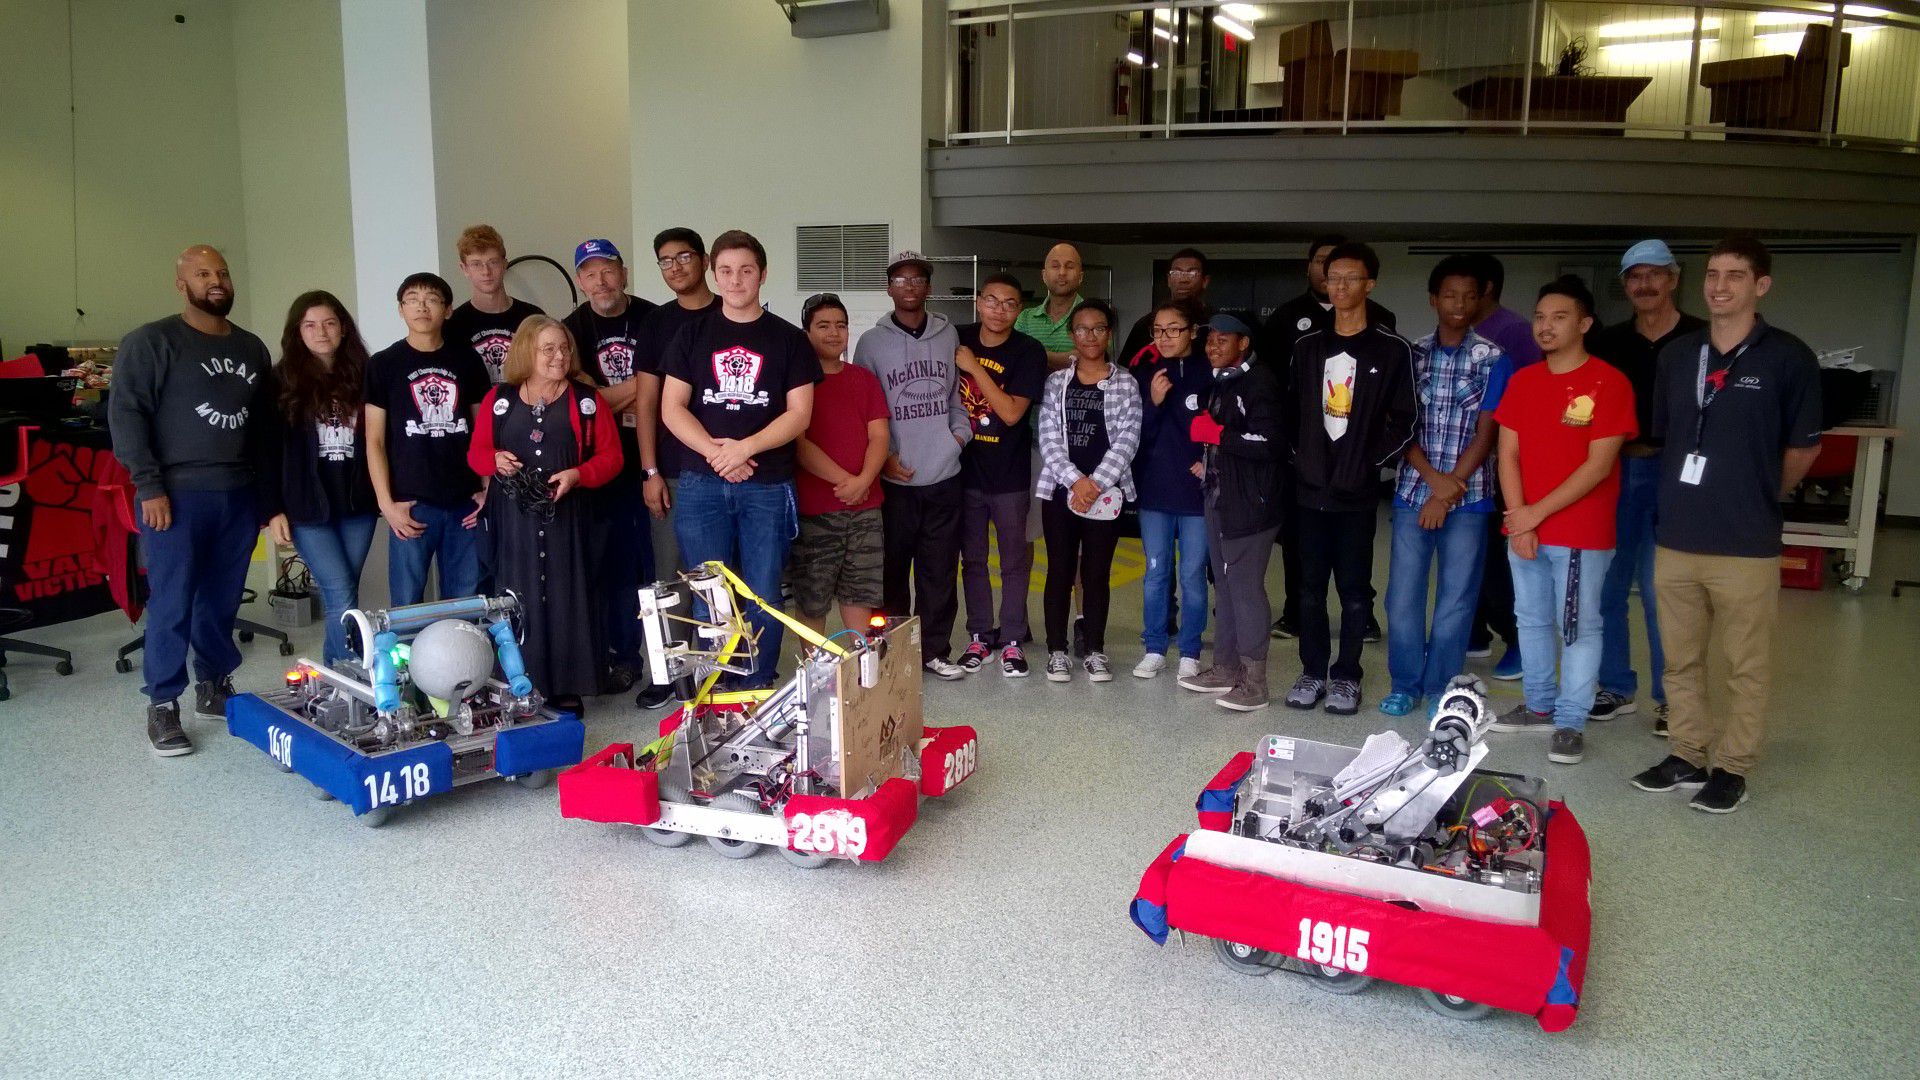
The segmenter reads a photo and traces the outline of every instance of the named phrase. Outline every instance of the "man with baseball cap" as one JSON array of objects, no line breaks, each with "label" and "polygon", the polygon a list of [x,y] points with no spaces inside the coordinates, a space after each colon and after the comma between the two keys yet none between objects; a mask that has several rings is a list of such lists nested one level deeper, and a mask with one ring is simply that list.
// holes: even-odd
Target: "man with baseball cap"
[{"label": "man with baseball cap", "polygon": [[575,278],[587,299],[563,320],[573,336],[582,368],[597,385],[603,401],[619,417],[623,467],[619,477],[593,494],[599,503],[601,571],[610,600],[604,614],[604,638],[608,646],[606,689],[614,693],[631,687],[639,662],[637,587],[654,579],[649,523],[643,496],[643,470],[634,408],[640,367],[639,327],[656,305],[627,294],[627,270],[618,248],[608,239],[588,239],[577,246],[574,254]]},{"label": "man with baseball cap", "polygon": [[1661,445],[1652,424],[1657,356],[1668,344],[1706,325],[1702,319],[1679,311],[1675,299],[1681,268],[1665,241],[1649,238],[1632,245],[1622,257],[1619,272],[1635,316],[1589,336],[1589,351],[1627,376],[1633,387],[1640,434],[1626,443],[1621,452],[1621,480],[1616,519],[1616,553],[1604,582],[1601,597],[1603,648],[1598,690],[1590,719],[1603,720],[1634,713],[1639,680],[1632,663],[1628,595],[1638,583],[1649,650],[1650,683],[1656,711],[1656,732],[1664,732],[1668,718],[1663,672],[1664,656],[1658,625],[1654,573],[1654,522],[1659,483]]},{"label": "man with baseball cap", "polygon": [[886,611],[901,618],[911,611],[922,619],[922,661],[927,671],[946,681],[961,678],[967,671],[950,660],[952,630],[958,610],[958,577],[964,497],[960,452],[972,436],[972,425],[959,393],[961,381],[954,361],[959,344],[956,330],[944,316],[925,310],[933,266],[918,252],[902,251],[889,263],[887,291],[894,307],[858,339],[853,362],[878,377],[888,404],[892,450],[884,467],[884,594]]}]

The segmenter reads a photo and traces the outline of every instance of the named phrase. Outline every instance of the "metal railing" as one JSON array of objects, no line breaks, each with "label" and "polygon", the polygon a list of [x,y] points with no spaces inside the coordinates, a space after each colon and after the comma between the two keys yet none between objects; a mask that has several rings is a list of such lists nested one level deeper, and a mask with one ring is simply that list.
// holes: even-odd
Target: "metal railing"
[{"label": "metal railing", "polygon": [[1801,142],[1908,151],[1920,148],[1920,1],[1876,0],[1876,4],[1729,0],[1708,4],[1582,0],[1278,0],[1241,4],[1178,0],[1108,4],[1093,0],[948,0],[945,52],[947,145],[1016,141],[1175,137],[1196,134],[1309,134],[1418,131]]}]

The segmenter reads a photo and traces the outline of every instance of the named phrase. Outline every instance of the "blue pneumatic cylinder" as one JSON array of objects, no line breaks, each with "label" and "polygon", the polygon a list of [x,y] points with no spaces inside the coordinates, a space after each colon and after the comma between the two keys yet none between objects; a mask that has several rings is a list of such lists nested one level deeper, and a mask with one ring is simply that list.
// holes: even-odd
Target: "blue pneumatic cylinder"
[{"label": "blue pneumatic cylinder", "polygon": [[530,678],[526,673],[520,651],[509,620],[501,619],[490,624],[489,631],[495,642],[500,665],[512,693],[518,697],[525,697],[532,692],[533,688]]},{"label": "blue pneumatic cylinder", "polygon": [[375,636],[373,655],[374,667],[372,672],[375,708],[384,715],[398,709],[401,703],[397,669],[391,652],[398,645],[398,637],[393,631],[383,631]]}]

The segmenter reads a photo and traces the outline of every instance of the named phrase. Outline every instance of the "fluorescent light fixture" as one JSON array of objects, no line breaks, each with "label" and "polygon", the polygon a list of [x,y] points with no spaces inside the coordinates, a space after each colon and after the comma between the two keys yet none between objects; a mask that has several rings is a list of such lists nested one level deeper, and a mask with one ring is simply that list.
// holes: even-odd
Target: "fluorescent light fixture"
[{"label": "fluorescent light fixture", "polygon": [[[1648,38],[1682,34],[1690,35],[1694,27],[1694,19],[1689,17],[1626,21],[1606,24],[1598,27],[1597,36],[1603,39]],[[1721,23],[1717,18],[1709,17],[1703,21],[1702,30],[1711,31],[1719,29]]]},{"label": "fluorescent light fixture", "polygon": [[1172,23],[1172,13],[1171,9],[1161,8],[1155,8],[1153,14],[1155,21],[1165,23]]},{"label": "fluorescent light fixture", "polygon": [[1776,51],[1783,51],[1789,53],[1797,52],[1804,37],[1804,31],[1778,31],[1769,33],[1755,34],[1753,39],[1755,43]]},{"label": "fluorescent light fixture", "polygon": [[1258,22],[1263,14],[1262,10],[1253,4],[1243,3],[1226,3],[1221,5],[1222,12],[1234,19],[1247,24],[1252,24]]},{"label": "fluorescent light fixture", "polygon": [[[1691,39],[1609,43],[1601,46],[1602,51],[1615,63],[1643,62],[1648,63],[1689,59],[1693,47]],[[1701,44],[1703,55],[1717,47],[1717,38],[1703,38]]]},{"label": "fluorescent light fixture", "polygon": [[1173,40],[1173,35],[1168,29],[1155,25],[1152,29],[1152,33],[1157,37],[1170,42]]},{"label": "fluorescent light fixture", "polygon": [[1212,20],[1215,25],[1224,31],[1244,41],[1252,41],[1255,36],[1254,30],[1224,14],[1216,14]]},{"label": "fluorescent light fixture", "polygon": [[1137,66],[1142,66],[1146,63],[1146,59],[1141,53],[1136,50],[1129,50],[1125,55],[1126,61]]},{"label": "fluorescent light fixture", "polygon": [[[1811,13],[1768,11],[1757,13],[1752,20],[1755,27],[1771,26],[1803,26],[1811,23],[1827,21],[1828,16],[1821,13]],[[1880,8],[1849,4],[1844,7],[1844,15],[1865,18],[1885,18],[1891,13]]]}]

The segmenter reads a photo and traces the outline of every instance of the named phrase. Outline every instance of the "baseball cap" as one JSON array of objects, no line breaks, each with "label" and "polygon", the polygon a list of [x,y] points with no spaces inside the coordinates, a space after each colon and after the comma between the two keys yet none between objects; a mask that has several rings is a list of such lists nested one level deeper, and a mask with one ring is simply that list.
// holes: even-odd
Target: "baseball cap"
[{"label": "baseball cap", "polygon": [[574,263],[576,270],[587,261],[594,258],[607,259],[617,263],[624,263],[618,248],[609,240],[603,239],[589,239],[581,243],[575,248]]},{"label": "baseball cap", "polygon": [[1211,331],[1242,336],[1251,337],[1252,333],[1246,323],[1234,315],[1226,312],[1220,312],[1213,315],[1207,325]]},{"label": "baseball cap", "polygon": [[894,255],[887,268],[887,273],[890,278],[896,269],[904,265],[916,265],[921,268],[926,277],[931,278],[933,271],[932,265],[921,253],[911,250],[903,250]]},{"label": "baseball cap", "polygon": [[1619,273],[1623,276],[1635,266],[1646,265],[1668,267],[1678,267],[1677,261],[1664,241],[1657,239],[1647,239],[1634,244],[1622,256]]}]

